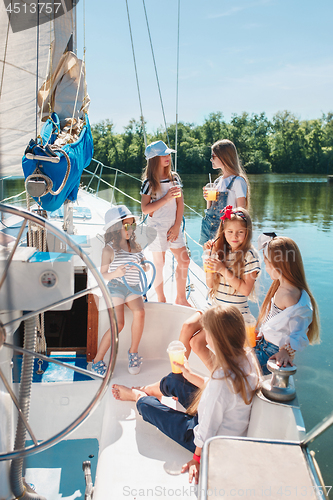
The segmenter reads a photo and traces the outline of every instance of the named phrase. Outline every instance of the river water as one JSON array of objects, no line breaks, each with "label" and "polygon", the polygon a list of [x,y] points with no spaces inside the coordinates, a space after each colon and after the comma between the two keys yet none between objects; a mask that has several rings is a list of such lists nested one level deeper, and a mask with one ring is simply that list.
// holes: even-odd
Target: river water
[{"label": "river water", "polygon": [[[251,212],[253,223],[253,244],[257,247],[257,238],[261,232],[274,231],[279,235],[289,236],[295,240],[301,250],[308,283],[318,303],[321,323],[321,343],[307,348],[296,356],[297,372],[295,378],[297,392],[307,430],[311,429],[333,410],[333,303],[332,299],[333,283],[333,182],[328,183],[325,176],[267,174],[250,176],[251,194]],[[202,195],[202,187],[208,180],[206,176],[194,175],[182,175],[185,203],[195,211],[185,208],[186,230],[195,241],[199,239],[201,219],[205,205]],[[332,451],[333,427],[311,444],[322,472],[325,484],[329,486],[333,484],[333,456]],[[117,187],[138,200],[140,184],[119,174],[117,181]],[[271,283],[267,273],[263,270],[259,279],[259,302],[261,302]],[[135,213],[140,214],[140,205],[116,192],[115,200],[118,204],[125,203]],[[201,248],[188,238],[192,258],[201,265]],[[4,190],[7,196],[23,190],[22,186],[15,183]],[[103,193],[106,199],[111,200],[110,190]],[[256,315],[258,310],[254,303],[251,308]],[[107,179],[111,183],[114,177],[110,175]]]}]

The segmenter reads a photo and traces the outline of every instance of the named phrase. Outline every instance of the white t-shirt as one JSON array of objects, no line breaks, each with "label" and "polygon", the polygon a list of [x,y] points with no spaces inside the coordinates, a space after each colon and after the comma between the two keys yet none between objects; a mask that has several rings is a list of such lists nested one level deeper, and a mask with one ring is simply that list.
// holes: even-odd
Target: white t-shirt
[{"label": "white t-shirt", "polygon": [[[160,180],[160,189],[155,193],[153,193],[150,183],[148,179],[144,180],[141,187],[140,194],[143,195],[143,194],[151,196],[151,203],[160,199],[165,196],[169,189],[175,185],[180,184],[180,180],[177,174],[172,172],[173,180],[167,179]],[[173,223],[176,218],[177,206],[176,199],[172,198],[160,208],[156,210],[153,214],[148,216],[147,223],[148,223],[150,219],[154,219],[154,221],[163,222]]]},{"label": "white t-shirt", "polygon": [[[229,192],[226,205],[232,205],[234,208],[237,207],[237,199],[244,197],[246,198],[247,194],[247,184],[244,178],[237,176]],[[232,175],[224,179],[221,175],[215,180],[214,184],[219,192],[225,192],[232,179],[235,175]]]},{"label": "white t-shirt", "polygon": [[[209,438],[217,435],[238,436],[245,436],[247,431],[250,417],[251,405],[246,405],[240,394],[235,395],[230,381],[224,378],[224,372],[221,368],[216,370],[203,391],[198,407],[198,423],[194,430],[194,442],[195,446],[202,448],[205,441]],[[258,375],[255,368],[253,354],[252,350],[248,349],[247,354],[247,358],[248,362],[244,368],[248,374],[248,380],[252,391],[258,383]]]}]

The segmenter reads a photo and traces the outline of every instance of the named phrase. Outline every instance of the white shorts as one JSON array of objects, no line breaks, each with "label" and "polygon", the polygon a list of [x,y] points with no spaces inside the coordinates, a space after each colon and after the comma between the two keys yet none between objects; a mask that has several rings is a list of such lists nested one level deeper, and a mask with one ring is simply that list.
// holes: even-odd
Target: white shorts
[{"label": "white shorts", "polygon": [[153,242],[149,244],[149,250],[152,252],[164,252],[169,249],[178,249],[186,246],[184,235],[181,229],[180,229],[178,237],[175,241],[172,242],[167,240],[167,233],[169,229],[173,226],[174,222],[166,221],[152,221],[153,217],[148,217],[146,221],[147,225],[154,228],[157,233],[156,237]]}]

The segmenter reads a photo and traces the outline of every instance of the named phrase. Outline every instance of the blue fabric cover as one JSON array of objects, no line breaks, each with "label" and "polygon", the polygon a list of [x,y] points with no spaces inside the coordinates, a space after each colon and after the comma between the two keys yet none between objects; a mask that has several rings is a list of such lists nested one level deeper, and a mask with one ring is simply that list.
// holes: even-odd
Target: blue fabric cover
[{"label": "blue fabric cover", "polygon": [[[76,201],[81,176],[83,169],[89,166],[93,155],[93,140],[88,115],[85,116],[86,124],[81,131],[79,139],[75,142],[70,144],[66,144],[62,149],[68,154],[71,164],[71,168],[69,177],[62,191],[57,195],[53,195],[49,193],[40,198],[41,207],[48,211],[53,211],[59,209],[67,198],[72,201]],[[67,169],[67,162],[65,156],[57,152],[56,154],[60,157],[59,163],[53,163],[45,161],[28,160],[24,154],[22,160],[22,166],[25,179],[35,171],[37,164],[41,172],[49,177],[53,182],[53,186],[52,191],[56,192],[65,177]],[[51,118],[47,120],[42,129],[41,136],[43,140],[43,144],[53,144],[60,129],[59,119],[57,113],[52,113]],[[38,202],[38,198],[33,198]]]}]

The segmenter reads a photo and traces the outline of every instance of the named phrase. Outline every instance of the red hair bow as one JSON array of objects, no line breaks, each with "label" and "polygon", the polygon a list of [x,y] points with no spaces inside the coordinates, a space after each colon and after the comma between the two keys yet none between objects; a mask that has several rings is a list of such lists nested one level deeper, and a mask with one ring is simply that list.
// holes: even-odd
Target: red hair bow
[{"label": "red hair bow", "polygon": [[225,207],[223,211],[223,215],[219,218],[223,221],[225,221],[225,219],[231,219],[231,216],[233,212],[232,207],[233,209],[232,205],[229,205]]}]

